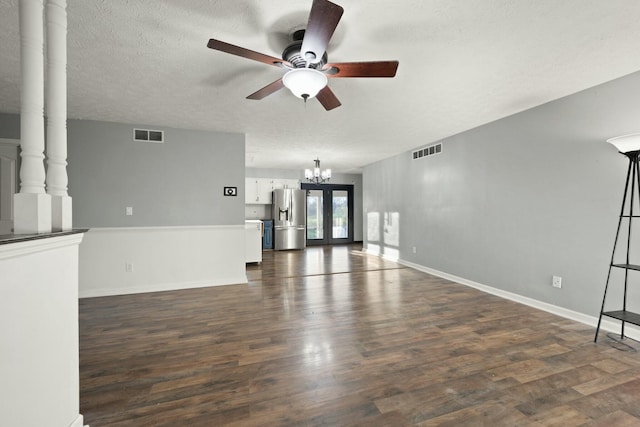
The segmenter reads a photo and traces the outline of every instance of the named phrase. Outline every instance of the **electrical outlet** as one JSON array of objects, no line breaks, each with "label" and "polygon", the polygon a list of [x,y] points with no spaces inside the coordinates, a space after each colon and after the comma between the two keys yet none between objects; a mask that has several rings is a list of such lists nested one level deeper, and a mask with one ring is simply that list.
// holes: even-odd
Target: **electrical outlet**
[{"label": "electrical outlet", "polygon": [[412,251],[414,254],[417,253],[417,249],[414,245],[412,248]]},{"label": "electrical outlet", "polygon": [[553,276],[552,279],[552,286],[556,288],[562,288],[562,278],[559,276]]},{"label": "electrical outlet", "polygon": [[133,272],[133,267],[132,263],[126,262],[125,265],[125,272],[129,273]]},{"label": "electrical outlet", "polygon": [[129,206],[127,208],[126,206],[125,212],[126,216],[132,216],[133,214],[133,208]]}]

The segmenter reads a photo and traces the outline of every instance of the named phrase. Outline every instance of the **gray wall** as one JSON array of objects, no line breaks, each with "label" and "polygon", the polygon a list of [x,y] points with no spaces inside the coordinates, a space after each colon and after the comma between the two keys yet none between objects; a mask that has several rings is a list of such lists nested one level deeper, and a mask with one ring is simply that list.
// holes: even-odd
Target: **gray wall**
[{"label": "gray wall", "polygon": [[[73,200],[73,227],[106,227],[204,225],[240,225],[244,223],[244,135],[168,128],[153,126],[77,120],[68,120],[68,161],[69,193]],[[20,139],[20,124],[19,115],[0,113],[0,138]],[[133,127],[165,131],[165,142],[161,144],[133,142]],[[222,196],[224,186],[238,187],[238,197]],[[133,216],[125,216],[125,206],[133,206]]]},{"label": "gray wall", "polygon": [[[363,241],[363,200],[362,196],[363,192],[362,179],[362,175],[358,174],[348,174],[332,173],[331,184],[347,184],[354,185],[354,241]],[[280,169],[254,168],[246,168],[246,177],[259,178],[269,178],[292,179],[300,180],[300,182],[305,182],[304,170]],[[309,167],[313,166],[311,163]]]},{"label": "gray wall", "polygon": [[20,135],[20,119],[19,115],[15,114],[0,113],[0,138],[11,139],[19,139]]},{"label": "gray wall", "polygon": [[[244,135],[93,121],[70,120],[68,124],[68,157],[69,193],[73,200],[74,227],[168,226],[203,225],[239,225],[244,223]],[[161,144],[133,142],[133,127],[146,129],[163,130],[165,142]],[[223,186],[238,186],[238,197],[223,197]],[[133,208],[133,216],[124,216],[127,205]]]},{"label": "gray wall", "polygon": [[[594,316],[598,315],[619,213],[627,161],[605,140],[611,137],[640,131],[640,72],[442,140],[443,153],[416,160],[407,153],[367,166],[364,171],[365,243],[381,244],[387,252],[398,249],[401,259],[490,286]],[[630,309],[640,310],[640,283],[630,294]],[[550,285],[553,274],[563,277],[563,289],[557,289]],[[619,292],[615,289],[608,301],[618,306]],[[394,238],[394,230],[398,230],[398,239]]]}]

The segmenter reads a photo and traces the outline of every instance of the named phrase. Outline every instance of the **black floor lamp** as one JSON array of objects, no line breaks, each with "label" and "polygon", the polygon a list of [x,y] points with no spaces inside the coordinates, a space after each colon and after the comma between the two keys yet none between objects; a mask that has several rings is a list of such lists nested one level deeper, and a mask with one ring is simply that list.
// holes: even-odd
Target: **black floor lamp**
[{"label": "black floor lamp", "polygon": [[[640,218],[639,214],[634,214],[634,203],[640,202],[640,170],[639,166],[640,150],[640,134],[632,134],[606,140],[617,148],[619,152],[627,157],[629,161],[621,210],[609,268],[597,327],[594,342],[597,342],[598,335],[603,315],[621,321],[621,339],[625,339],[625,323],[640,325],[640,314],[635,313],[627,310],[627,294],[630,271],[640,271],[640,265],[631,263],[630,253],[633,219]],[[613,268],[624,270],[624,287],[622,309],[613,311],[605,311],[605,302]],[[615,263],[614,259],[620,235],[620,231],[624,221],[627,221],[626,225],[627,229],[626,253],[623,263]]]}]

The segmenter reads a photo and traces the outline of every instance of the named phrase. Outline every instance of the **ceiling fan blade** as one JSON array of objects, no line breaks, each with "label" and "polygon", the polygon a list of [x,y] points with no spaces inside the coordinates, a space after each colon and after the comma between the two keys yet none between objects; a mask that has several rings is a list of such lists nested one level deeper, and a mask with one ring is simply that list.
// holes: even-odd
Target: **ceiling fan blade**
[{"label": "ceiling fan blade", "polygon": [[326,64],[323,68],[327,77],[337,78],[360,77],[394,77],[396,73],[399,63],[398,61],[375,61],[371,62],[360,62],[332,63]]},{"label": "ceiling fan blade", "polygon": [[331,90],[329,86],[325,86],[316,96],[316,97],[326,110],[329,111],[342,105],[336,96]]},{"label": "ceiling fan blade", "polygon": [[285,66],[291,68],[292,66],[290,63],[281,59],[247,49],[214,39],[210,39],[207,45],[209,48],[242,57],[264,63],[266,64],[280,67]]},{"label": "ceiling fan blade", "polygon": [[284,86],[282,78],[279,79],[260,89],[247,97],[247,99],[260,100],[273,93],[283,88]]},{"label": "ceiling fan blade", "polygon": [[314,0],[311,9],[301,48],[300,55],[310,63],[318,63],[322,58],[327,48],[329,41],[333,34],[339,22],[344,10],[341,6],[337,5],[326,0]]}]

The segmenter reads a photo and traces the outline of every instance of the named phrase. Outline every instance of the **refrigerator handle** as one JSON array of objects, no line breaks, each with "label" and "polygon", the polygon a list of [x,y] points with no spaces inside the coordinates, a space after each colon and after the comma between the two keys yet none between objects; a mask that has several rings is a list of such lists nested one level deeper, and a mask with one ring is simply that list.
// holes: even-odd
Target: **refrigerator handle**
[{"label": "refrigerator handle", "polygon": [[295,212],[293,203],[294,197],[294,195],[292,189],[291,191],[291,196],[289,199],[289,207],[288,211],[292,213],[291,218],[288,220],[293,221],[295,221],[294,215],[297,215],[296,210]]}]

